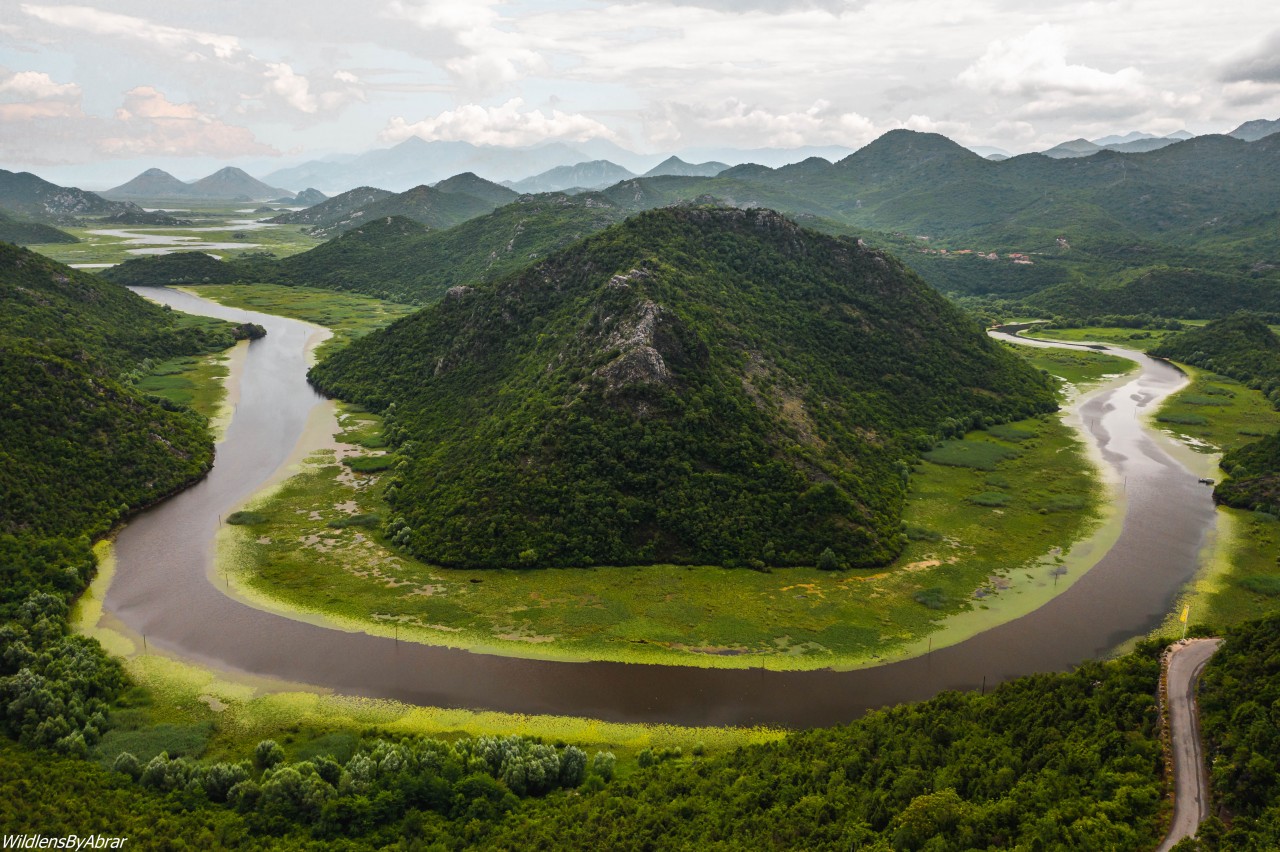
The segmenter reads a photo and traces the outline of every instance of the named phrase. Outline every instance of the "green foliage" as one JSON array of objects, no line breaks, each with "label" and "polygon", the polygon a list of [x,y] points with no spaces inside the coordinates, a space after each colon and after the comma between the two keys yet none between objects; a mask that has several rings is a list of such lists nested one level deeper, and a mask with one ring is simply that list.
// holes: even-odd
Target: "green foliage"
[{"label": "green foliage", "polygon": [[[1280,339],[1260,320],[1248,314],[1239,314],[1166,339],[1151,354],[1184,362],[1237,379],[1262,392],[1273,405],[1280,409]],[[1239,509],[1280,510],[1280,432],[1263,439],[1229,451],[1221,458],[1220,465],[1231,477],[1214,488],[1215,501]],[[1181,423],[1194,419],[1205,420],[1194,415],[1162,416],[1158,419]]]},{"label": "green foliage", "polygon": [[225,518],[226,524],[251,526],[265,523],[267,519],[263,514],[252,511],[238,511],[232,513]]},{"label": "green foliage", "polygon": [[773,212],[675,208],[642,215],[572,247],[520,275],[464,292],[353,343],[313,368],[311,378],[322,390],[386,413],[398,471],[391,480],[389,537],[423,559],[441,564],[485,567],[518,565],[521,552],[535,550],[539,564],[743,563],[813,564],[826,547],[850,567],[884,563],[900,550],[905,475],[897,460],[913,454],[922,434],[955,433],[1053,408],[1047,380],[984,335],[963,315],[887,256],[799,228]]},{"label": "green foliage", "polygon": [[552,848],[566,850],[688,848],[836,850],[854,848],[953,850],[997,848],[1153,849],[1160,837],[1162,751],[1156,736],[1155,686],[1159,668],[1152,648],[1112,663],[1087,663],[1072,674],[1034,676],[1007,683],[988,695],[947,693],[929,701],[876,712],[847,726],[794,733],[776,744],[743,748],[718,758],[660,761],[599,791],[528,802],[475,844],[489,850]]},{"label": "green foliage", "polygon": [[0,213],[0,241],[21,245],[63,243],[80,243],[77,237],[49,225],[25,221]]},{"label": "green foliage", "polygon": [[100,277],[117,284],[128,286],[162,286],[188,284],[227,284],[237,279],[233,266],[203,252],[195,251],[186,251],[132,258],[98,273]]},{"label": "green foliage", "polygon": [[314,286],[359,292],[387,299],[424,304],[436,302],[452,287],[477,283],[510,274],[587,235],[620,221],[627,214],[624,208],[594,196],[578,197],[555,194],[525,197],[489,213],[443,231],[431,231],[399,217],[372,221],[316,248],[269,265],[241,268],[241,280],[262,280],[281,284]]},{"label": "green foliage", "polygon": [[936,448],[924,454],[924,458],[934,463],[958,467],[964,467],[988,471],[995,470],[998,464],[1005,459],[1018,455],[1017,450],[994,443],[951,440],[942,443]]},{"label": "green foliage", "polygon": [[1229,827],[1217,823],[1207,838],[1202,830],[1200,850],[1270,849],[1280,847],[1280,784],[1276,776],[1280,760],[1280,731],[1271,718],[1272,709],[1280,702],[1280,616],[1234,626],[1206,667],[1199,692],[1199,707],[1215,809]]}]

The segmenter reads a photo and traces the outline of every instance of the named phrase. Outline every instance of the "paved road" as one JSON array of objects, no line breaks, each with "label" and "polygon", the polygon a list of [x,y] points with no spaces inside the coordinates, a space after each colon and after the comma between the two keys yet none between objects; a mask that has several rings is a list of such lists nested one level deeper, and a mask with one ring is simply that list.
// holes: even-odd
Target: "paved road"
[{"label": "paved road", "polygon": [[1203,757],[1195,695],[1200,675],[1205,665],[1221,643],[1221,639],[1198,639],[1175,645],[1168,661],[1167,683],[1175,781],[1175,808],[1169,833],[1157,852],[1166,852],[1182,839],[1194,835],[1202,821],[1208,816],[1210,803],[1208,778]]}]

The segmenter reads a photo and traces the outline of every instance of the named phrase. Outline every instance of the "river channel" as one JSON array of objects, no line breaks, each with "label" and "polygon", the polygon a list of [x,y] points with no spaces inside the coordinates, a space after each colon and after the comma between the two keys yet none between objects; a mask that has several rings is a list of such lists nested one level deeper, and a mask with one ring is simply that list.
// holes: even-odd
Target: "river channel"
[{"label": "river channel", "polygon": [[147,647],[219,670],[265,677],[347,694],[392,699],[419,705],[688,725],[765,725],[798,728],[844,723],[874,708],[927,698],[945,689],[977,689],[1029,673],[1066,670],[1158,625],[1197,568],[1205,536],[1215,522],[1210,490],[1165,450],[1165,442],[1145,427],[1143,417],[1186,381],[1175,367],[1140,353],[1111,348],[1108,352],[1135,360],[1140,366],[1128,381],[1085,398],[1079,412],[1087,435],[1126,494],[1123,527],[1112,548],[1066,591],[1029,614],[918,658],[852,671],[787,672],[593,662],[558,662],[479,654],[339,630],[265,611],[226,595],[210,575],[215,535],[222,519],[288,464],[308,423],[327,403],[306,383],[307,349],[324,333],[315,326],[276,316],[228,308],[172,289],[140,288],[138,292],[182,311],[264,325],[268,336],[247,345],[235,411],[207,479],[136,517],[116,538],[116,571],[105,596],[104,621],[146,637]]}]

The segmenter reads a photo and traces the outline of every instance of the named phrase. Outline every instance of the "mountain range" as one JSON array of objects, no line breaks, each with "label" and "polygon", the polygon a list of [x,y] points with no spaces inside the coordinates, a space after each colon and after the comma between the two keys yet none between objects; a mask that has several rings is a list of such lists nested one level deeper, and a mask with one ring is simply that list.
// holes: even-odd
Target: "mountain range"
[{"label": "mountain range", "polygon": [[99,194],[106,198],[120,200],[199,200],[222,201],[267,201],[282,197],[293,198],[294,192],[267,185],[237,167],[226,167],[201,179],[187,183],[160,169],[148,169],[129,181]]}]

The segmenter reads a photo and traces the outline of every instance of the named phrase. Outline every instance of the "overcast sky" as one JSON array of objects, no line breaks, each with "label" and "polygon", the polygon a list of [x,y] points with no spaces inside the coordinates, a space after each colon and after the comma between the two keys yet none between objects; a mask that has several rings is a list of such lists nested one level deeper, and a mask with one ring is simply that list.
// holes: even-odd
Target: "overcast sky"
[{"label": "overcast sky", "polygon": [[87,163],[169,163],[181,178],[197,177],[211,162],[270,168],[335,152],[359,152],[410,137],[512,145],[604,138],[641,153],[708,147],[859,146],[895,127],[937,131],[967,145],[991,145],[1015,152],[1042,149],[1067,139],[1128,132],[1226,132],[1247,119],[1280,117],[1280,10],[1274,0],[1137,0],[1052,4],[1015,0],[317,0],[117,0],[88,5],[0,0],[0,166],[49,174]]}]

